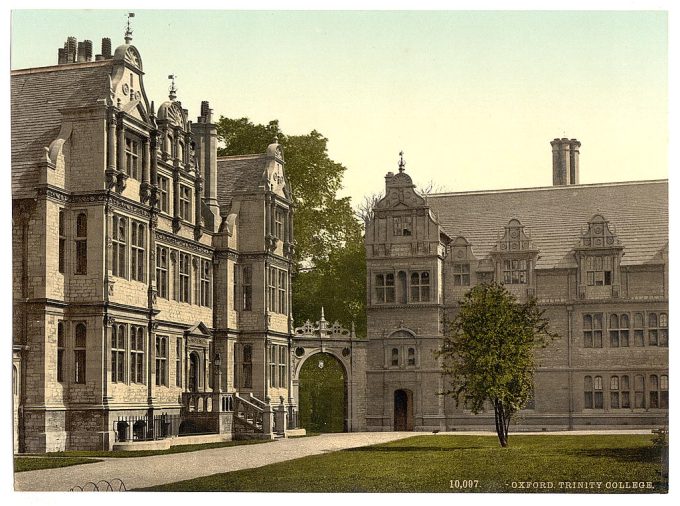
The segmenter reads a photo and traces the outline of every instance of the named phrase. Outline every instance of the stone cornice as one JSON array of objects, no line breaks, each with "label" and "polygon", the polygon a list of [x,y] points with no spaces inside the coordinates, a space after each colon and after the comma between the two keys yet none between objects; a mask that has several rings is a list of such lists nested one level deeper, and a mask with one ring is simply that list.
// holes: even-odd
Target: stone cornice
[{"label": "stone cornice", "polygon": [[213,257],[214,249],[210,246],[199,243],[193,240],[177,236],[176,235],[158,230],[155,230],[155,239],[165,244],[192,251],[208,257]]}]

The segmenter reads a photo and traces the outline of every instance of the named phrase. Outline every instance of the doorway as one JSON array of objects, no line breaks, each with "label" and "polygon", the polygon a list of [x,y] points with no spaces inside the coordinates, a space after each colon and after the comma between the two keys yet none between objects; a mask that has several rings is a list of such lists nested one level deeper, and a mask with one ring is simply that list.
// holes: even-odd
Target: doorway
[{"label": "doorway", "polygon": [[190,392],[199,392],[199,358],[197,353],[191,352],[189,359],[189,377],[188,388]]},{"label": "doorway", "polygon": [[414,427],[413,418],[413,408],[412,393],[410,390],[401,389],[394,391],[394,431],[413,431]]}]

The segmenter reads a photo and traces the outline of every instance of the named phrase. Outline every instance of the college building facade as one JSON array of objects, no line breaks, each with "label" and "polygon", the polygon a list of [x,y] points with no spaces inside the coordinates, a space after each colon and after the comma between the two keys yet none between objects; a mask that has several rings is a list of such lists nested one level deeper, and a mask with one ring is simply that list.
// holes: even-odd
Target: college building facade
[{"label": "college building facade", "polygon": [[207,100],[194,123],[178,98],[173,79],[168,99],[157,106],[145,95],[142,59],[128,32],[124,43],[112,51],[110,39],[102,39],[101,53],[93,56],[91,42],[68,38],[54,66],[16,70],[11,73],[12,157],[13,376],[14,442],[17,453],[110,448],[136,441],[206,433],[238,438],[284,436],[297,428],[301,372],[305,366],[322,368],[330,355],[344,370],[344,431],[451,430],[493,427],[493,412],[475,415],[439,393],[447,388],[435,352],[442,343],[445,321],[455,317],[459,300],[475,283],[501,282],[521,301],[534,296],[560,337],[539,353],[533,400],[517,418],[520,428],[537,430],[619,427],[658,427],[668,418],[668,203],[667,180],[579,185],[579,142],[571,138],[553,140],[553,187],[419,195],[401,159],[397,173],[387,173],[385,193],[366,228],[368,339],[322,317],[293,328],[291,289],[294,246],[292,195],[284,173],[284,154],[275,139],[264,153],[217,157],[217,130]]},{"label": "college building facade", "polygon": [[668,186],[666,180],[579,185],[579,140],[562,138],[552,140],[553,187],[419,195],[401,159],[398,172],[385,175],[385,194],[366,229],[368,332],[366,383],[366,430],[451,430],[493,428],[493,410],[475,415],[450,397],[437,394],[447,389],[435,351],[441,346],[445,322],[455,318],[459,301],[476,283],[501,282],[520,302],[534,296],[559,338],[538,351],[533,400],[516,418],[517,430],[550,430],[659,427],[668,424]]},{"label": "college building facade", "polygon": [[58,65],[11,72],[12,137],[13,387],[15,452],[38,452],[77,449],[110,449],[117,443],[171,435],[210,432],[262,438],[294,426],[296,407],[291,395],[290,344],[292,332],[290,279],[293,249],[293,217],[290,190],[283,171],[284,156],[276,140],[262,154],[217,158],[217,131],[208,102],[201,102],[199,118],[193,123],[177,96],[173,78],[169,98],[157,107],[146,96],[142,60],[127,31],[125,43],[112,50],[110,39],[103,39],[101,53],[93,57],[91,41],[78,42],[71,36],[58,51]]}]

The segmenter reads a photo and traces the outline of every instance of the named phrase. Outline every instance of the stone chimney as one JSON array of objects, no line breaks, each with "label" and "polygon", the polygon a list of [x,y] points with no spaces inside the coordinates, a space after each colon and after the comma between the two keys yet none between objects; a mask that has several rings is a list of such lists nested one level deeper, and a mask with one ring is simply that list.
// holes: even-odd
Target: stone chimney
[{"label": "stone chimney", "polygon": [[556,138],[551,142],[553,157],[553,186],[574,185],[579,184],[579,150],[581,143],[576,139],[561,138]]},{"label": "stone chimney", "polygon": [[84,40],[83,44],[85,61],[87,62],[92,61],[93,52],[92,49],[92,41],[90,40]]},{"label": "stone chimney", "polygon": [[77,56],[77,41],[76,37],[68,36],[65,46],[66,50],[66,63],[75,63]]},{"label": "stone chimney", "polygon": [[80,62],[85,62],[85,47],[84,42],[78,42],[77,47],[77,62],[82,63]]},{"label": "stone chimney", "polygon": [[205,218],[205,224],[207,228],[217,231],[220,221],[219,205],[217,201],[217,127],[212,121],[213,113],[208,101],[202,101],[199,116],[196,123],[191,123],[191,128],[195,141],[196,156],[198,160],[200,173],[204,182],[203,202],[210,212]]},{"label": "stone chimney", "polygon": [[108,59],[112,57],[111,48],[111,39],[109,38],[102,38],[101,45],[101,53],[104,59]]}]

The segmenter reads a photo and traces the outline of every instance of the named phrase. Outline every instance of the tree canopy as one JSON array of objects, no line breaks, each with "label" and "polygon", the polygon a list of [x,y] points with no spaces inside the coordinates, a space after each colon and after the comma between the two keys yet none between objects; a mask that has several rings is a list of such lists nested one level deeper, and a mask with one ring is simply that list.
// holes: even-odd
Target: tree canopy
[{"label": "tree canopy", "polygon": [[312,322],[319,317],[321,306],[325,307],[327,315],[333,320],[337,319],[348,327],[354,320],[358,333],[365,331],[365,274],[364,249],[361,225],[355,217],[349,197],[338,197],[346,167],[329,158],[327,150],[328,139],[314,129],[307,135],[286,135],[280,129],[278,120],[273,120],[265,125],[252,123],[248,118],[234,119],[221,117],[217,123],[218,138],[225,143],[218,151],[218,155],[232,155],[264,152],[276,137],[283,148],[285,160],[285,173],[292,190],[294,200],[295,260],[298,268],[293,281],[293,315],[298,324],[309,318]]},{"label": "tree canopy", "polygon": [[522,304],[500,284],[482,284],[472,288],[461,301],[459,311],[453,321],[449,322],[443,344],[437,354],[442,360],[443,374],[449,379],[450,388],[443,393],[454,397],[458,406],[461,402],[475,414],[483,411],[487,402],[494,407],[496,430],[502,447],[508,446],[508,429],[511,418],[526,405],[533,394],[533,377],[535,366],[535,348],[547,346],[557,335],[550,331],[548,322],[533,298]]}]

